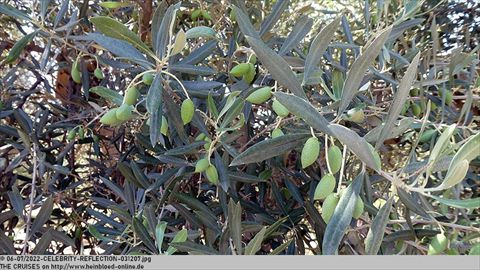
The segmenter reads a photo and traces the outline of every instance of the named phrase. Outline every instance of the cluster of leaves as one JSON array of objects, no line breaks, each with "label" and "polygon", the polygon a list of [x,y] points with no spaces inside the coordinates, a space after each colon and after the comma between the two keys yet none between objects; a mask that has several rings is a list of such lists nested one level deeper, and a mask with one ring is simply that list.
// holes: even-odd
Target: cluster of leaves
[{"label": "cluster of leaves", "polygon": [[37,6],[19,1],[0,4],[0,21],[8,38],[1,45],[0,177],[1,181],[0,252],[7,254],[182,254],[480,254],[478,171],[480,162],[478,46],[472,41],[451,51],[442,50],[445,34],[434,16],[445,11],[446,3],[434,1],[363,1],[363,18],[347,12],[322,11],[316,22],[307,15],[317,10],[293,1],[200,1],[193,3],[162,1],[155,7],[149,2],[84,1],[79,7],[76,2],[44,0]]}]

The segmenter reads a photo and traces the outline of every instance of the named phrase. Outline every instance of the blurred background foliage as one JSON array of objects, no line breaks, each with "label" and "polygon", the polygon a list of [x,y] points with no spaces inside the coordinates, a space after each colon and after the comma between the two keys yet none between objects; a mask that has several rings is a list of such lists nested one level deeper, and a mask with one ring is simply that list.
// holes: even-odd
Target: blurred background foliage
[{"label": "blurred background foliage", "polygon": [[[478,129],[480,92],[479,61],[480,5],[476,0],[288,1],[186,1],[177,6],[175,0],[153,1],[44,0],[40,1],[5,0],[0,5],[0,254],[332,254],[480,254]],[[272,108],[272,99],[256,104],[244,101],[259,86],[268,86],[279,91],[294,91],[283,84],[298,85],[275,69],[278,57],[287,63],[301,82],[315,36],[336,18],[340,20],[323,55],[314,66],[312,80],[302,85],[309,101],[327,120],[352,132],[346,140],[319,129],[289,108],[291,113],[282,118]],[[316,187],[322,178],[332,172],[327,160],[327,149],[335,144],[342,150],[342,169],[334,174],[336,192],[346,197],[359,196],[364,204],[358,216],[352,216],[355,200],[339,200],[347,215],[336,211],[330,221],[325,219],[325,200],[316,198]],[[361,91],[339,112],[350,67],[380,31],[392,25],[392,31],[367,73],[359,71]],[[407,68],[418,53],[421,60],[408,87],[409,94],[399,116],[392,120],[391,132],[377,142]],[[121,105],[127,89],[135,85],[139,92],[132,117],[116,126],[103,125],[99,119],[111,109]],[[349,152],[356,140],[351,134],[365,138],[380,154],[381,169],[364,168],[373,161]],[[448,179],[455,154],[470,151],[465,174],[452,188],[434,189]],[[302,146],[311,133],[319,138],[320,153],[311,166],[301,166]],[[254,68],[252,79],[237,78],[229,73],[237,64],[250,62]],[[209,157],[218,177],[195,172],[196,161]],[[274,53],[270,67],[262,43],[256,47],[245,36],[258,35]],[[196,110],[191,120],[184,125],[182,101],[192,99]],[[161,79],[158,83],[141,81],[146,71]],[[179,53],[170,55],[167,44],[172,41],[180,44]],[[282,139],[269,143],[276,127],[280,129]],[[186,44],[178,43],[180,29],[186,32]],[[345,229],[331,237],[332,226],[340,226]],[[108,16],[126,27],[108,21]]]}]

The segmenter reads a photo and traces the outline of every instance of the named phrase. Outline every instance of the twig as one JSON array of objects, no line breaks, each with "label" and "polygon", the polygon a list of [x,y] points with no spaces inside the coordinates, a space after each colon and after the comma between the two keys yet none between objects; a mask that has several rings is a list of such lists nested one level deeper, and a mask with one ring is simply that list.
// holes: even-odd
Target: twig
[{"label": "twig", "polygon": [[27,218],[26,225],[26,233],[24,241],[24,247],[23,245],[22,255],[25,255],[27,251],[29,238],[31,237],[30,234],[30,230],[32,218],[33,207],[34,203],[36,182],[37,174],[37,145],[34,141],[33,144],[33,167],[32,178],[31,189],[29,205],[29,212]]}]

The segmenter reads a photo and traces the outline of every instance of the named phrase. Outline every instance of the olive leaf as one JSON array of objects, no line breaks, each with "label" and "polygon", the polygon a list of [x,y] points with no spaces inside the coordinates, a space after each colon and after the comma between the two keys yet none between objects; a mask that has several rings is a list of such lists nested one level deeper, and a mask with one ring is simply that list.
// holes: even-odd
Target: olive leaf
[{"label": "olive leaf", "polygon": [[393,200],[393,197],[390,197],[386,202],[380,209],[373,221],[370,229],[365,240],[365,253],[368,255],[377,255],[383,240],[384,233],[388,222]]},{"label": "olive leaf", "polygon": [[313,25],[313,20],[310,18],[306,16],[301,16],[303,17],[300,17],[290,33],[283,44],[279,51],[279,55],[283,55],[285,54],[297,45],[308,33],[311,29]]},{"label": "olive leaf", "polygon": [[250,147],[246,150],[233,159],[229,166],[235,166],[252,163],[259,162],[282,154],[292,149],[304,141],[307,137],[312,136],[309,134],[289,134],[282,136],[260,142]]},{"label": "olive leaf", "polygon": [[151,52],[147,45],[141,41],[138,35],[137,35],[129,29],[122,23],[112,18],[104,16],[98,16],[90,18],[90,20],[100,32],[107,36],[118,39],[123,40],[133,45],[138,48],[147,53]]},{"label": "olive leaf", "polygon": [[334,137],[344,144],[364,163],[369,167],[377,171],[381,169],[375,158],[373,148],[371,148],[364,138],[360,137],[357,133],[347,127],[336,124],[332,124],[328,126]]},{"label": "olive leaf", "polygon": [[264,240],[265,233],[267,228],[264,226],[254,237],[254,238],[250,240],[250,241],[245,248],[244,255],[254,255],[260,250],[262,241]]},{"label": "olive leaf", "polygon": [[306,57],[304,73],[303,80],[303,84],[307,85],[311,78],[330,42],[333,38],[335,33],[339,26],[341,21],[341,17],[337,17],[336,19],[322,29],[315,37],[310,46],[308,53]]},{"label": "olive leaf", "polygon": [[235,13],[236,20],[241,31],[245,36],[249,36],[259,40],[261,40],[260,36],[253,26],[248,17],[243,11],[243,10],[234,5],[233,4],[232,9]]},{"label": "olive leaf", "polygon": [[330,124],[316,108],[309,102],[297,96],[292,95],[279,92],[275,92],[274,95],[280,103],[284,106],[293,114],[298,117],[302,119],[310,126],[315,129],[323,132],[332,136],[332,132],[329,128]]},{"label": "olive leaf", "polygon": [[382,130],[376,142],[375,148],[377,149],[382,146],[383,142],[387,136],[390,132],[404,105],[409,95],[409,91],[414,81],[417,74],[417,68],[419,63],[420,57],[420,52],[414,58],[408,68],[398,87],[397,91],[395,94],[393,102],[390,106],[388,114],[384,122]]},{"label": "olive leaf", "polygon": [[352,218],[356,202],[359,197],[359,193],[361,189],[364,179],[364,172],[361,172],[353,181],[347,188],[344,192],[338,203],[332,216],[326,228],[322,244],[323,255],[336,255],[338,248],[348,226]]},{"label": "olive leaf", "polygon": [[302,98],[306,99],[305,93],[302,87],[297,78],[286,61],[282,57],[276,53],[271,49],[262,41],[254,37],[246,35],[246,39],[262,63],[271,74],[273,78],[288,89],[294,94]]},{"label": "olive leaf", "polygon": [[349,105],[361,85],[361,83],[366,71],[378,55],[382,47],[389,36],[392,29],[391,27],[388,27],[379,32],[371,42],[365,46],[363,53],[357,58],[350,68],[348,72],[343,86],[342,93],[342,97],[340,102],[338,111],[338,115],[341,115]]}]

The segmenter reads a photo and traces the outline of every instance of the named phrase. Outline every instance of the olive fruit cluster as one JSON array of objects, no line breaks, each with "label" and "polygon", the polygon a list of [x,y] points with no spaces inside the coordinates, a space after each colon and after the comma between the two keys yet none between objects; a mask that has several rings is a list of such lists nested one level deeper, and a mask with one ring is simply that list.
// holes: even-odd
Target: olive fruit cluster
[{"label": "olive fruit cluster", "polygon": [[246,83],[251,84],[253,81],[255,77],[256,73],[255,67],[254,65],[256,61],[256,57],[252,56],[248,62],[246,63],[241,63],[232,68],[230,72],[231,75],[238,78],[242,77],[242,78]]},{"label": "olive fruit cluster", "polygon": [[139,94],[138,90],[135,86],[127,89],[123,100],[123,104],[119,107],[111,109],[101,117],[100,122],[104,124],[112,126],[116,126],[120,125],[131,118],[133,113],[134,105],[136,104]]},{"label": "olive fruit cluster", "polygon": [[204,174],[209,182],[217,186],[219,182],[219,178],[218,173],[216,167],[212,164],[210,163],[209,159],[205,158],[202,158],[197,161],[195,168],[195,173],[204,173]]},{"label": "olive fruit cluster", "polygon": [[[330,220],[333,215],[336,208],[343,194],[343,189],[339,194],[331,192],[325,199],[322,205],[322,211],[321,215],[325,222],[326,223],[328,224]],[[364,203],[363,201],[359,196],[355,202],[354,210],[352,216],[354,219],[358,219],[364,211]]]}]

